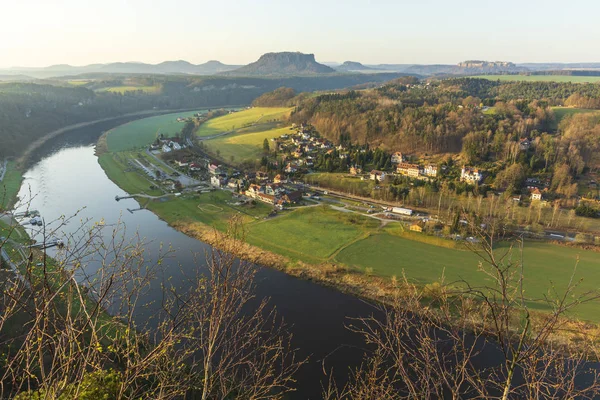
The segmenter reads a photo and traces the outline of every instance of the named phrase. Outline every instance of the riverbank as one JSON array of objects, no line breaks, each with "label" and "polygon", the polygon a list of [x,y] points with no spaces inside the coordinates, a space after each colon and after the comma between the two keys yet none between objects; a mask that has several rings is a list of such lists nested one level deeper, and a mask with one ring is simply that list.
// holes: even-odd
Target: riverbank
[{"label": "riverbank", "polygon": [[16,162],[6,160],[3,168],[2,179],[0,179],[0,212],[4,210],[11,210],[18,200],[17,196],[23,180],[22,172],[16,167]]}]

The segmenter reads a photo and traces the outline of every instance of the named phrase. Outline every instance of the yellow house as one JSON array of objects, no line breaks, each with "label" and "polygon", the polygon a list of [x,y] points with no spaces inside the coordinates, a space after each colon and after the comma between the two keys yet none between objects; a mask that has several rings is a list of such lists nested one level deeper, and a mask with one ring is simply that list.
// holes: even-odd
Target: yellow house
[{"label": "yellow house", "polygon": [[409,229],[411,230],[409,231],[419,232],[423,232],[423,228],[420,224],[414,223],[416,224],[412,224]]}]

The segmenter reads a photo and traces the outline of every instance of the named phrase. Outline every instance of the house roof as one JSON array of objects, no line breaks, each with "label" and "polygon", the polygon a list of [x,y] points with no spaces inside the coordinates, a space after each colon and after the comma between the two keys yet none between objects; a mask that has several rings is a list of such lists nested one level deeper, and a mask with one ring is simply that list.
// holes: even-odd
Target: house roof
[{"label": "house roof", "polygon": [[275,197],[276,196],[266,194],[264,193],[258,193],[258,197],[266,199],[273,201],[274,201]]},{"label": "house roof", "polygon": [[418,169],[420,165],[408,163],[401,163],[399,164],[398,164],[397,168],[402,169]]}]

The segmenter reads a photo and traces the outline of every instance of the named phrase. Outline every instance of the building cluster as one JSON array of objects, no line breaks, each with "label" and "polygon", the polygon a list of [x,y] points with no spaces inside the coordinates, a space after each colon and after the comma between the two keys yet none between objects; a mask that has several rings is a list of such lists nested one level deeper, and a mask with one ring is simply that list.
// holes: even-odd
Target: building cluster
[{"label": "building cluster", "polygon": [[168,138],[161,136],[157,141],[150,145],[149,150],[156,154],[161,153],[168,153],[172,151],[176,151],[184,149],[187,147],[183,140],[183,139],[176,137]]},{"label": "building cluster", "polygon": [[268,174],[262,171],[250,172],[243,174],[237,171],[228,173],[219,165],[215,163],[208,163],[207,168],[210,178],[211,185],[218,188],[226,188],[240,193],[249,198],[282,208],[283,206],[297,203],[302,200],[302,191],[298,190],[292,186],[285,186],[288,182],[285,176],[278,174],[271,180]]},{"label": "building cluster", "polygon": [[302,198],[302,192],[299,190],[295,190],[287,188],[281,183],[276,183],[272,183],[260,184],[261,183],[251,184],[243,193],[248,197],[272,205],[282,207],[286,205],[298,203]]},{"label": "building cluster", "polygon": [[[435,165],[427,165],[423,167],[421,165],[408,162],[401,152],[396,152],[391,155],[391,163],[395,165],[395,170],[396,174],[418,179],[426,179],[436,178],[438,175],[438,167]],[[373,170],[370,174],[370,179],[376,182],[383,182],[387,176],[392,174],[377,170]],[[355,175],[360,174],[360,170],[355,166],[350,168],[350,174]]]},{"label": "building cluster", "polygon": [[304,168],[312,168],[319,154],[331,154],[337,149],[339,152],[339,157],[344,158],[348,157],[344,147],[340,145],[336,148],[333,143],[326,139],[319,137],[308,125],[301,125],[295,133],[281,135],[280,137],[271,139],[272,150],[283,153],[289,153],[292,157],[286,160],[285,173],[292,174]]}]

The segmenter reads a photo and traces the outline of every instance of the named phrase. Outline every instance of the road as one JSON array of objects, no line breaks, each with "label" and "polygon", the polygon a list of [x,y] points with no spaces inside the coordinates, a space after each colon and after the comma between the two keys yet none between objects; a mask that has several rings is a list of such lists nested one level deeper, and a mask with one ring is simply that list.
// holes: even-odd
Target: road
[{"label": "road", "polygon": [[217,138],[219,137],[228,135],[233,133],[237,131],[234,130],[233,131],[229,131],[220,133],[215,135],[210,136],[196,137],[197,140],[200,141],[208,140]]},{"label": "road", "polygon": [[0,182],[2,182],[7,171],[7,168],[8,160],[4,160],[3,163],[4,164],[0,166]]}]

